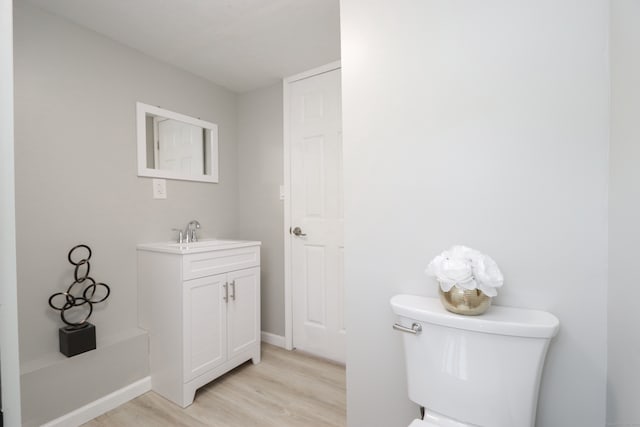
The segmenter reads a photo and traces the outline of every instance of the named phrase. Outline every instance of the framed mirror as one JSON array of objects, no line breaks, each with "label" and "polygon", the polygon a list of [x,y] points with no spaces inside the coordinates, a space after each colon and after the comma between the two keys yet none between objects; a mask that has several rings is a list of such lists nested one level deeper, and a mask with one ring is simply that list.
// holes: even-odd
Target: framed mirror
[{"label": "framed mirror", "polygon": [[212,123],[146,104],[137,101],[137,136],[138,176],[217,183],[218,179],[218,130],[217,125]]}]

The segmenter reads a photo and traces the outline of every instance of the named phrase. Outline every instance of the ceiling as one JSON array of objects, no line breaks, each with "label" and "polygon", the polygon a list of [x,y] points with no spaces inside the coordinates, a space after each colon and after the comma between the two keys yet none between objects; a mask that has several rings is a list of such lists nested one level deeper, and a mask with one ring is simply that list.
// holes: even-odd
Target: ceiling
[{"label": "ceiling", "polygon": [[339,0],[97,0],[27,0],[31,3],[151,56],[176,66],[236,92],[244,92],[276,83],[280,79],[340,59]]}]

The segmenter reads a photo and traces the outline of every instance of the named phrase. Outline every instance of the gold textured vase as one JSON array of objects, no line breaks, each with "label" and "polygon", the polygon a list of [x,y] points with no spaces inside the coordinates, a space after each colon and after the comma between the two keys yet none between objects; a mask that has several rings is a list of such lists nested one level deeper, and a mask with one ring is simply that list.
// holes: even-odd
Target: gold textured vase
[{"label": "gold textured vase", "polygon": [[454,286],[447,292],[443,291],[439,286],[440,299],[444,307],[451,312],[463,315],[478,315],[482,314],[488,309],[491,304],[491,298],[478,289],[468,290]]}]

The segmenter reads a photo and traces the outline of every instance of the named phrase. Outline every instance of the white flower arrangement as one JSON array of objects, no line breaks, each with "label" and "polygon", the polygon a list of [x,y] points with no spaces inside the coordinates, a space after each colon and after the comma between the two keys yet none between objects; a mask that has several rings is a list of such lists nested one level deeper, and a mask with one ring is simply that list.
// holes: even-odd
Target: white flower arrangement
[{"label": "white flower arrangement", "polygon": [[448,292],[454,286],[468,290],[479,289],[488,296],[492,297],[497,295],[497,288],[502,286],[504,281],[503,276],[494,260],[476,250],[463,246],[455,246],[435,257],[427,266],[425,273],[436,278],[443,292]]}]

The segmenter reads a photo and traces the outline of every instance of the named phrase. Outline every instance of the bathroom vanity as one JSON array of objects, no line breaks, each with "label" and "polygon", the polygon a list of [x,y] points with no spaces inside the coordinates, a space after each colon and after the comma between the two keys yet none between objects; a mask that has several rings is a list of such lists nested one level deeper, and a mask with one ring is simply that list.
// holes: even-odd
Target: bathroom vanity
[{"label": "bathroom vanity", "polygon": [[150,333],[150,375],[153,390],[182,407],[192,404],[197,389],[248,360],[258,364],[260,360],[260,241],[205,240],[191,243],[159,243],[138,245],[138,283],[139,325]]}]

